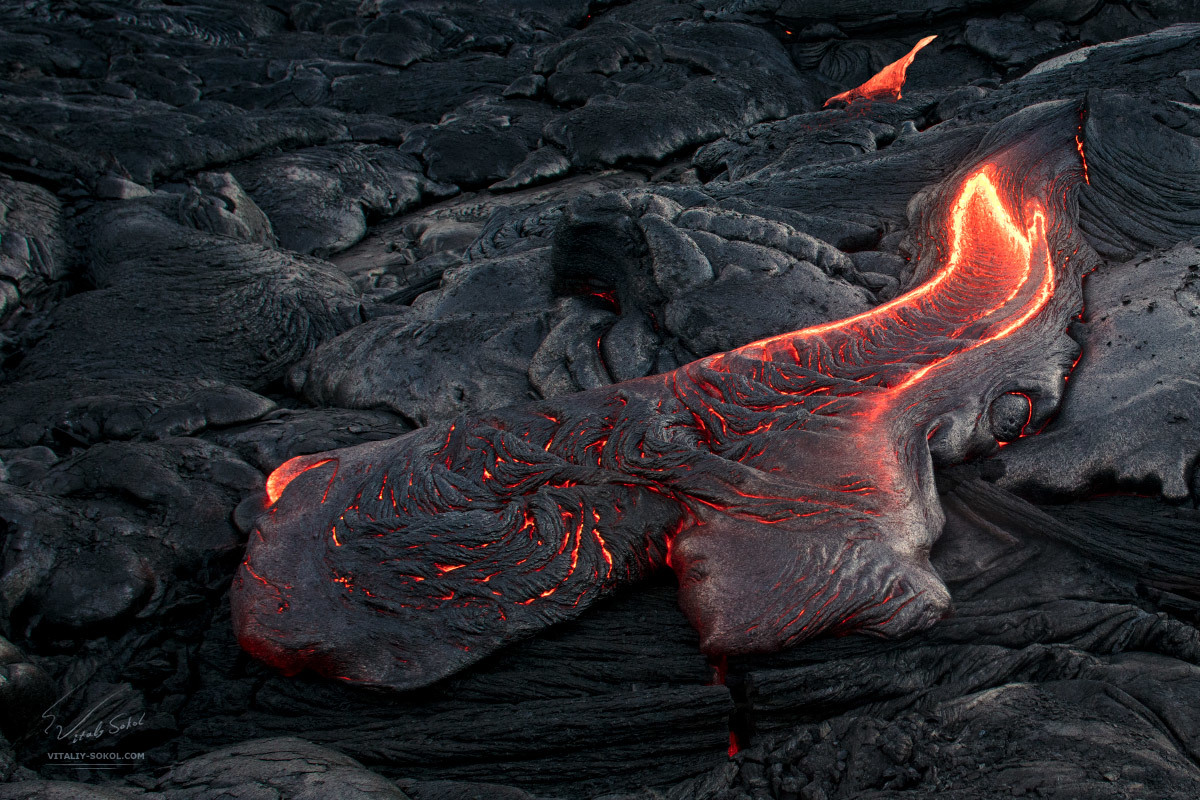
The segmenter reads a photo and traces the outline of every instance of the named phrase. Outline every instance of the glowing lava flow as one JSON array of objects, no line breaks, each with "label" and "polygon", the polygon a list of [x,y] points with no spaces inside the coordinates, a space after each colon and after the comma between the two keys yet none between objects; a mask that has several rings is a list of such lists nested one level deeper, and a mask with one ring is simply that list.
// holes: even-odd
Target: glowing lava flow
[{"label": "glowing lava flow", "polygon": [[[422,428],[402,437],[289,460],[268,479],[269,512],[259,517],[231,594],[237,636],[245,650],[291,674],[306,667],[342,680],[401,689],[426,685],[552,623],[570,619],[620,586],[666,566],[677,573],[681,605],[698,631],[703,651],[717,655],[775,650],[826,632],[900,636],[931,625],[948,611],[949,594],[927,559],[944,520],[933,480],[934,459],[954,462],[996,446],[989,408],[1001,396],[1040,391],[1020,376],[1048,374],[1048,355],[1081,305],[1080,278],[1094,260],[1071,225],[1069,191],[1082,177],[1076,139],[1078,109],[1069,103],[1049,103],[1006,121],[972,165],[924,195],[911,220],[921,242],[909,292],[864,314],[767,339],[693,362],[672,372]],[[1023,432],[1036,420],[1032,398]]]},{"label": "glowing lava flow", "polygon": [[[734,357],[778,361],[783,358],[832,377],[900,388],[911,386],[943,359],[1009,335],[1045,305],[1054,290],[1053,268],[1045,251],[1045,211],[1040,202],[1031,200],[1025,212],[1033,220],[1023,230],[999,193],[995,166],[985,164],[965,180],[953,203],[950,218],[950,254],[944,266],[921,286],[887,303],[852,317],[765,339],[708,360],[717,368]],[[862,363],[852,350],[854,343],[868,340],[901,356],[916,352],[932,357],[928,344],[938,338],[946,353],[916,369],[903,360],[872,365],[872,375],[861,376]],[[1010,304],[1026,289],[1034,266],[1035,250],[1041,253],[1040,284],[1032,302],[1015,313]],[[987,318],[994,331],[966,343],[961,339],[972,325]],[[1000,326],[997,311],[1006,322]]]},{"label": "glowing lava flow", "polygon": [[824,103],[825,108],[836,102],[850,104],[862,100],[868,101],[887,98],[893,101],[901,99],[901,91],[905,81],[907,70],[915,58],[918,52],[934,40],[937,35],[931,35],[921,39],[907,54],[886,66],[865,82],[859,86],[833,96]]}]

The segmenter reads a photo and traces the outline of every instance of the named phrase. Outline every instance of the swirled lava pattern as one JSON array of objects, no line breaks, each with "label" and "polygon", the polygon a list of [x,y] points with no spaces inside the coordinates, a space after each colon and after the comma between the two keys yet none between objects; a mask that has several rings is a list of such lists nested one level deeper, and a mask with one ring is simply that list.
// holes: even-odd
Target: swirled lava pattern
[{"label": "swirled lava pattern", "polygon": [[661,374],[552,400],[457,419],[396,438],[290,460],[277,470],[232,589],[235,630],[246,651],[290,674],[305,668],[356,683],[403,689],[428,684],[552,623],[572,618],[614,589],[667,565],[678,575],[680,600],[709,654],[773,651],[827,632],[901,636],[931,625],[949,611],[949,594],[927,559],[944,519],[932,478],[934,463],[957,461],[996,447],[986,413],[996,397],[1025,388],[1019,377],[1041,370],[1049,348],[1081,306],[1081,277],[1094,259],[1074,231],[1072,189],[1082,178],[1076,135],[1079,110],[1056,102],[1022,112],[996,125],[968,165],[922,195],[911,220],[918,247],[909,292],[864,314],[756,342]]}]

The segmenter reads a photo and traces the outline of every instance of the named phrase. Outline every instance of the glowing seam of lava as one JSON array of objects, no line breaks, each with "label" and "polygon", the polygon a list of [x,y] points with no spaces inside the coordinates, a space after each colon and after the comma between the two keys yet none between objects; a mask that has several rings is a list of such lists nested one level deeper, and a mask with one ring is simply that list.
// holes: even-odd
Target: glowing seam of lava
[{"label": "glowing seam of lava", "polygon": [[[998,156],[963,170],[929,197],[919,220],[934,238],[926,244],[918,275],[926,280],[902,296],[853,317],[774,336],[639,383],[578,405],[565,402],[562,420],[539,405],[512,417],[489,417],[411,435],[412,445],[376,446],[339,458],[303,457],[286,462],[268,478],[267,498],[275,504],[296,476],[334,460],[331,499],[346,509],[325,538],[303,537],[300,546],[325,549],[325,560],[364,558],[394,544],[402,556],[377,563],[426,570],[426,576],[400,574],[392,589],[401,600],[416,595],[419,603],[395,607],[449,613],[489,604],[504,621],[509,608],[517,625],[569,616],[566,610],[666,562],[683,580],[708,539],[761,533],[763,558],[798,547],[808,556],[807,533],[849,536],[839,553],[822,543],[812,557],[819,568],[787,569],[763,596],[785,596],[729,617],[750,624],[743,638],[715,639],[718,647],[789,643],[821,630],[882,629],[912,606],[915,618],[940,611],[939,583],[899,550],[896,575],[862,602],[857,596],[852,548],[865,541],[864,563],[893,565],[888,526],[895,520],[917,534],[934,536],[933,524],[908,511],[925,503],[926,440],[964,414],[979,430],[993,386],[972,395],[973,385],[959,386],[957,369],[1001,381],[1008,356],[1037,358],[1037,342],[1061,330],[1057,318],[1074,296],[1053,300],[1060,283],[1071,288],[1061,236],[1042,170],[1029,174],[1018,165],[1024,151],[1000,151]],[[274,611],[274,597],[247,557],[245,591]],[[405,518],[462,511],[474,502],[470,523],[449,516],[427,534]],[[723,636],[724,617],[700,598],[688,612]],[[1054,173],[1077,176],[1068,126]],[[351,612],[352,572],[333,574],[340,603]],[[731,558],[729,573],[759,580],[756,560]],[[308,517],[272,512],[264,525],[300,526]],[[302,490],[320,488],[315,476],[281,503],[303,502]],[[826,450],[810,472],[802,460],[809,448]],[[1015,334],[1012,341],[960,360],[956,357]],[[1034,403],[1028,398],[1020,435],[1031,425]],[[954,436],[935,444],[945,453],[960,445]],[[396,454],[406,455],[407,487],[397,467]],[[645,509],[621,509],[624,498]]]},{"label": "glowing seam of lava", "polygon": [[[991,212],[992,219],[1008,237],[1013,244],[1025,251],[1024,260],[1028,260],[1032,245],[1027,232],[1023,233],[1016,226],[1011,216],[1007,211],[996,187],[991,178],[989,169],[986,167],[970,177],[965,183],[953,207],[951,223],[952,237],[951,241],[950,266],[955,267],[962,263],[964,243],[966,239],[964,219],[970,208],[971,202],[981,195],[986,205],[987,210]],[[998,217],[997,212],[1003,215]]]},{"label": "glowing seam of lava", "polygon": [[1076,134],[1075,139],[1077,149],[1081,159],[1084,180],[1086,184],[1090,185],[1090,179],[1087,160],[1083,145],[1082,136],[1082,124],[1079,130]]},{"label": "glowing seam of lava", "polygon": [[[953,206],[951,254],[945,267],[924,284],[884,304],[850,317],[759,340],[730,352],[754,358],[764,357],[770,345],[779,343],[794,344],[796,339],[812,337],[840,329],[845,329],[862,322],[877,324],[890,319],[901,325],[908,324],[892,312],[909,307],[933,292],[954,275],[963,262],[963,247],[966,237],[962,219],[970,202],[978,196],[982,196],[994,213],[997,208],[1003,216],[993,217],[1013,240],[1027,251],[1026,261],[1032,249],[1032,240],[1028,234],[1022,235],[1006,209],[993,180],[993,167],[989,164],[982,167],[965,181]],[[1010,301],[1022,287],[1018,286],[996,309]],[[711,359],[718,363],[725,354],[718,354]],[[1036,215],[1040,218],[1043,214],[1039,205]]]},{"label": "glowing seam of lava", "polygon": [[[1006,338],[1026,323],[1048,303],[1053,294],[1055,282],[1052,265],[1047,252],[1044,267],[1044,277],[1033,304],[1015,319],[1011,321],[999,331],[977,341],[970,346],[952,355],[959,355],[974,350],[988,343]],[[894,388],[899,391],[910,386],[922,379],[932,369],[944,363],[954,356],[947,356],[923,367],[910,375]],[[1027,246],[1038,240],[1044,241],[1045,231],[1045,216],[1040,208],[1034,213],[1034,222],[1030,229]],[[1022,280],[1004,302],[1009,302],[1025,284],[1031,271],[1028,254]]]}]

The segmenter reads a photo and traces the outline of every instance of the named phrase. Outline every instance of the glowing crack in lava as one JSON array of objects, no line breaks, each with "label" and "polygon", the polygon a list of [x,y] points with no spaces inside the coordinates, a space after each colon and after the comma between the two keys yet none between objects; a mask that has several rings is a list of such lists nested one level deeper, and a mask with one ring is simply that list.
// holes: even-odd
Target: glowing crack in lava
[{"label": "glowing crack in lava", "polygon": [[465,417],[402,436],[287,461],[268,480],[269,506],[259,518],[232,588],[234,626],[245,650],[290,674],[305,668],[356,683],[402,689],[426,685],[554,622],[571,618],[621,585],[668,565],[678,576],[681,605],[699,632],[701,648],[712,655],[770,651],[828,632],[899,636],[927,627],[949,612],[949,594],[927,559],[944,519],[933,482],[934,462],[955,462],[996,447],[987,410],[1002,395],[1040,391],[1030,375],[1047,375],[1047,355],[1081,305],[1080,278],[1095,258],[1074,231],[1072,191],[1083,176],[1075,139],[1078,108],[1062,101],[1028,109],[997,124],[968,165],[921,197],[912,219],[920,250],[907,294],[858,316],[763,340],[657,375],[535,404]]},{"label": "glowing crack in lava", "polygon": [[828,107],[834,103],[850,104],[862,100],[870,101],[885,98],[892,101],[901,99],[901,91],[906,79],[906,73],[919,51],[936,39],[936,35],[930,35],[919,40],[908,53],[899,59],[887,65],[864,83],[854,88],[830,97],[823,106]]}]

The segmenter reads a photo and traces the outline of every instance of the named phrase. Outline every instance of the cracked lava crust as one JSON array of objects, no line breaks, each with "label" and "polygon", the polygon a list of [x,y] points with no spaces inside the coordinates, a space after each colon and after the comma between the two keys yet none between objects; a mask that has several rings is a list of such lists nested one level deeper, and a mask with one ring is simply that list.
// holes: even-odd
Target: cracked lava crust
[{"label": "cracked lava crust", "polygon": [[656,375],[557,399],[457,419],[386,440],[290,460],[269,477],[266,502],[233,585],[233,620],[245,650],[289,674],[306,669],[354,683],[398,689],[424,686],[548,625],[577,616],[593,602],[665,565],[678,575],[680,604],[698,631],[704,652],[717,655],[777,650],[822,634],[905,635],[927,627],[949,612],[949,594],[927,559],[944,519],[933,483],[933,466],[995,450],[992,403],[1024,397],[1029,410],[1020,435],[1058,399],[1033,377],[1053,372],[1054,345],[1081,307],[1081,280],[1097,258],[1075,232],[1072,188],[1084,179],[1077,104],[1054,101],[1027,109],[997,124],[964,166],[922,195],[913,213],[918,249],[908,293],[857,316],[756,342]]}]

